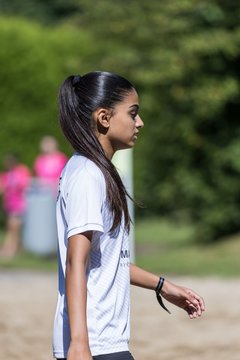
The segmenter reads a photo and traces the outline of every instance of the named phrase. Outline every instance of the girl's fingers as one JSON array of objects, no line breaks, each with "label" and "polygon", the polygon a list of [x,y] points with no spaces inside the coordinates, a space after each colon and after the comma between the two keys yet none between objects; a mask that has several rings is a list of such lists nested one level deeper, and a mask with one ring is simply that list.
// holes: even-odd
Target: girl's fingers
[{"label": "girl's fingers", "polygon": [[201,316],[201,311],[200,313],[198,309],[196,309],[196,307],[191,304],[189,304],[185,309],[188,314],[190,318],[191,319],[196,318],[200,316]]},{"label": "girl's fingers", "polygon": [[191,300],[189,299],[193,304],[199,308],[200,308],[201,312],[205,310],[205,305],[204,301],[200,296],[195,293],[191,292],[193,291],[188,291],[189,295],[191,296]]},{"label": "girl's fingers", "polygon": [[189,299],[188,301],[187,299],[187,305],[185,309],[188,313],[190,317],[191,318],[195,318],[201,316],[201,315],[205,308],[203,301],[200,300],[202,300],[198,295],[197,298],[192,294],[190,294]]}]

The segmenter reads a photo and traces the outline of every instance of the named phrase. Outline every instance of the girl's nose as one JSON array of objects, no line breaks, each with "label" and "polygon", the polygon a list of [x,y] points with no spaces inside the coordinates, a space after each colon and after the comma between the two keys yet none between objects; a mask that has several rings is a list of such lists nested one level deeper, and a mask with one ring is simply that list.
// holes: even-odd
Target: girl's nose
[{"label": "girl's nose", "polygon": [[142,128],[144,125],[144,123],[139,115],[137,115],[136,123],[136,127],[138,128]]}]

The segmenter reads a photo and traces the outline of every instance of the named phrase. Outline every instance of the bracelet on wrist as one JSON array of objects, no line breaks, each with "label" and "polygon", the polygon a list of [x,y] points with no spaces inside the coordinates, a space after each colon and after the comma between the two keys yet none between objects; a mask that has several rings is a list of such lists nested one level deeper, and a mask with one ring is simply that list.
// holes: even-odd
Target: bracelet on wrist
[{"label": "bracelet on wrist", "polygon": [[155,290],[157,300],[161,307],[165,310],[170,314],[172,313],[166,308],[166,307],[163,302],[162,298],[160,294],[160,292],[163,286],[165,279],[162,277],[160,277],[159,281]]}]

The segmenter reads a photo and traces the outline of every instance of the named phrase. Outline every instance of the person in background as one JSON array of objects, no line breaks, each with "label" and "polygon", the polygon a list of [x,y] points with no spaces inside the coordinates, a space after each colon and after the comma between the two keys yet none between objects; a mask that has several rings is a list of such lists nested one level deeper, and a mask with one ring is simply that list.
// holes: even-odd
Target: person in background
[{"label": "person in background", "polygon": [[9,259],[15,256],[21,249],[21,232],[24,212],[26,207],[25,194],[26,190],[30,184],[31,180],[31,175],[30,171],[26,165],[20,163],[17,155],[13,154],[8,154],[5,158],[5,165],[6,171],[0,175],[0,190],[3,195],[3,207],[6,214],[6,233],[4,241],[0,251],[0,256],[3,258]]},{"label": "person in background", "polygon": [[37,157],[34,163],[34,172],[40,185],[44,186],[49,187],[56,193],[60,175],[62,170],[65,165],[67,161],[67,156],[58,150],[58,145],[57,141],[53,136],[47,135],[42,138],[40,144],[41,154],[37,156]]}]

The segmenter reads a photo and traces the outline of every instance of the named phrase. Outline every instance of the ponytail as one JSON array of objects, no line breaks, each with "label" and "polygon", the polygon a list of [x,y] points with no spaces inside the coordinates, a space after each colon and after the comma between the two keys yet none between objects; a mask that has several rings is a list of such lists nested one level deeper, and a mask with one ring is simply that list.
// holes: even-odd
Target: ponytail
[{"label": "ponytail", "polygon": [[104,176],[106,184],[106,191],[109,208],[113,215],[113,222],[109,233],[113,233],[121,223],[122,215],[124,216],[125,229],[129,232],[131,219],[129,213],[127,203],[127,197],[133,200],[127,191],[114,165],[107,157],[94,131],[95,125],[92,115],[95,110],[101,107],[113,109],[115,104],[123,99],[134,87],[125,79],[115,74],[103,72],[93,72],[87,74],[82,77],[78,76],[70,76],[65,80],[60,89],[59,96],[59,104],[60,122],[63,133],[74,149],[79,153],[95,163],[100,169]]}]

